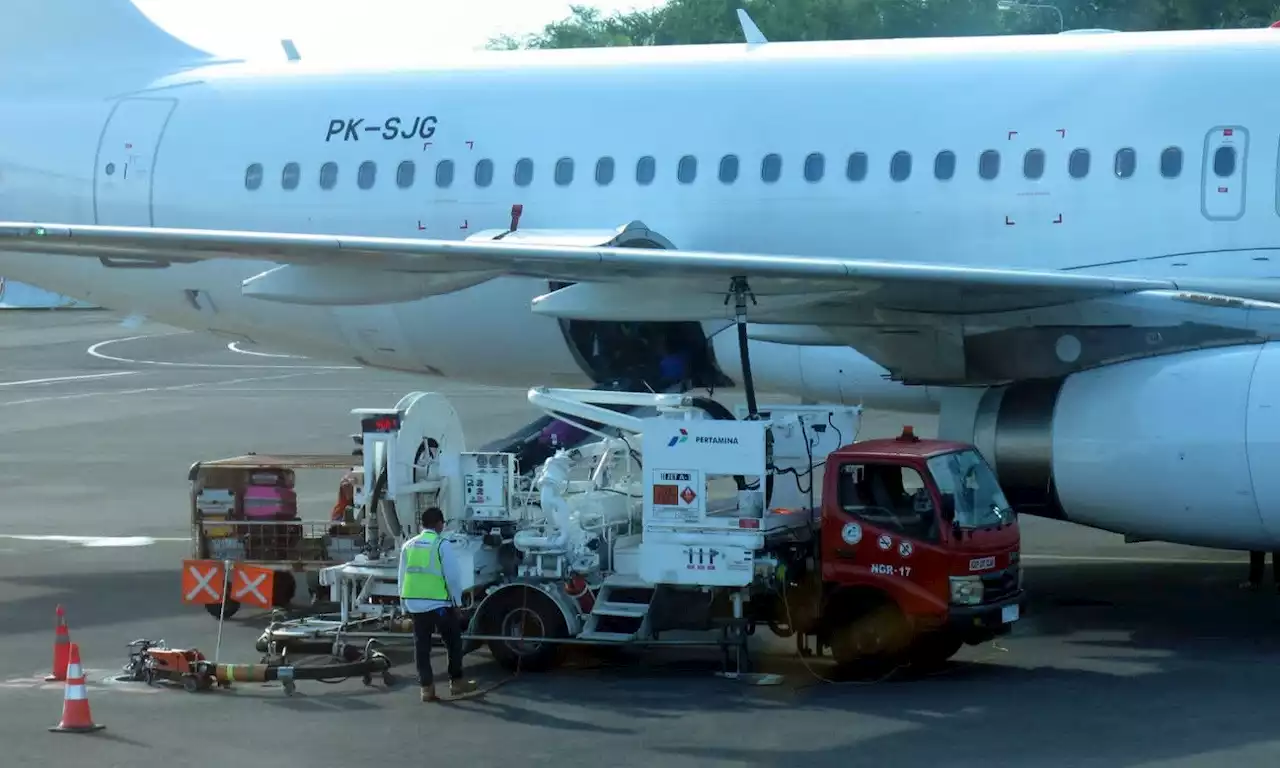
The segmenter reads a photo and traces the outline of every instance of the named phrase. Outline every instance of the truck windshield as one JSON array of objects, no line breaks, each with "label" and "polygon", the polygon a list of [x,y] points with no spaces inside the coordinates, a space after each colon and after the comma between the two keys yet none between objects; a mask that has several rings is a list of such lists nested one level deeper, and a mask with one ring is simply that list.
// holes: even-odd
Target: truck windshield
[{"label": "truck windshield", "polygon": [[1002,525],[1013,521],[1014,514],[989,466],[975,449],[967,449],[962,451],[936,456],[927,461],[941,496],[954,498],[955,522],[960,528],[977,528]]}]

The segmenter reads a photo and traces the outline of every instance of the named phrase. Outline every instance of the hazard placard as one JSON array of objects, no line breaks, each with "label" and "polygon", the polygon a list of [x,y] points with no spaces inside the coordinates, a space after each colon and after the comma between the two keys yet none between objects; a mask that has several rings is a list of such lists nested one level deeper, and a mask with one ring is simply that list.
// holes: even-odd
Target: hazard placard
[{"label": "hazard placard", "polygon": [[652,476],[651,493],[651,503],[654,519],[674,522],[693,523],[702,519],[703,515],[702,493],[705,488],[702,473],[698,470],[685,469],[679,470],[655,469]]}]

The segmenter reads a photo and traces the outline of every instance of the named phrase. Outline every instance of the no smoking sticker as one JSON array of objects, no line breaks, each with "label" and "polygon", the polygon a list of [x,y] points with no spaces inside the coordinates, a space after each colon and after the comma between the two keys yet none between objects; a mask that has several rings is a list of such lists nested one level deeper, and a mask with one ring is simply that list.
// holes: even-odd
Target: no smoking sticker
[{"label": "no smoking sticker", "polygon": [[883,534],[878,537],[877,543],[880,549],[887,551],[892,548],[892,539],[888,534]]}]

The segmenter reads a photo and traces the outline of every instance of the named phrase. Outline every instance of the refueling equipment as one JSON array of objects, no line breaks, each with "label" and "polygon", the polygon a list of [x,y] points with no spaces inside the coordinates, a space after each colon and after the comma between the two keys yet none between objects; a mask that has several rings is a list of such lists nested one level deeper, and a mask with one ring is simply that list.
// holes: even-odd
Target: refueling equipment
[{"label": "refueling equipment", "polygon": [[[558,452],[531,473],[507,453],[468,452],[456,410],[438,393],[412,393],[391,409],[360,409],[365,477],[375,480],[355,493],[364,527],[361,555],[319,573],[340,613],[273,623],[259,640],[260,649],[368,638],[408,639],[409,621],[398,604],[398,548],[414,534],[421,509],[434,504],[446,512],[446,535],[460,562],[468,650],[486,644],[502,666],[527,670],[551,667],[566,644],[619,645],[718,645],[738,671],[747,667],[746,639],[760,623],[782,636],[795,635],[802,653],[829,647],[841,663],[934,662],[1003,631],[1018,618],[1022,597],[1016,521],[985,461],[971,445],[915,438],[853,442],[860,427],[860,407],[748,404],[748,420],[738,420],[718,404],[690,395],[532,388],[529,403],[599,438],[597,442]],[[644,406],[657,414],[646,418],[610,410],[609,405]],[[672,638],[675,630],[717,630],[713,638]]]}]

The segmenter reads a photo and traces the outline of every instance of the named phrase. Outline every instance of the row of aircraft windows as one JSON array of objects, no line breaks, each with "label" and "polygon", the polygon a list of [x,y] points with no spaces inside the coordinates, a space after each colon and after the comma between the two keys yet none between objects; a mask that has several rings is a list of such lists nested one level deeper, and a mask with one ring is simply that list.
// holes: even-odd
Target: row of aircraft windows
[{"label": "row of aircraft windows", "polygon": [[[1183,150],[1172,145],[1159,154],[1160,175],[1169,179],[1177,178],[1183,170]],[[1234,175],[1237,158],[1235,147],[1223,146],[1214,151],[1212,167],[1215,175],[1226,178]],[[1113,171],[1116,177],[1126,179],[1135,175],[1139,157],[1133,148],[1122,148],[1114,154]],[[1046,152],[1040,149],[1030,149],[1022,156],[1022,173],[1025,178],[1035,180],[1043,176],[1046,166]],[[977,169],[980,179],[995,180],[1001,171],[1001,152],[988,149],[979,155]],[[889,160],[889,177],[896,182],[906,181],[912,173],[913,157],[909,151],[899,151]],[[933,176],[942,181],[953,179],[958,159],[953,151],[945,150],[934,155]],[[849,181],[860,182],[867,178],[869,163],[867,153],[853,152],[845,161],[845,175]],[[1079,147],[1068,156],[1067,169],[1071,178],[1082,179],[1090,173],[1091,152]],[[803,159],[802,172],[806,182],[819,182],[825,175],[826,159],[822,153],[811,153]],[[760,178],[767,183],[777,182],[782,177],[783,159],[779,154],[766,154],[760,163]],[[638,159],[635,170],[635,182],[641,185],[651,184],[657,176],[657,161],[651,155]],[[726,184],[734,183],[739,176],[740,162],[738,156],[730,154],[719,159],[718,180]],[[683,184],[693,183],[697,177],[698,159],[691,154],[680,158],[676,167],[676,179]],[[553,171],[554,183],[559,186],[569,185],[574,180],[575,160],[566,156],[556,162]],[[488,187],[493,182],[495,170],[493,160],[483,159],[474,163],[473,178],[476,187]],[[513,181],[516,186],[528,186],[534,179],[534,161],[523,157],[514,164]],[[455,161],[446,159],[436,163],[434,174],[436,187],[446,188],[452,185],[455,175]],[[615,177],[615,160],[606,156],[596,161],[594,177],[598,185],[609,185]],[[356,179],[358,188],[367,190],[374,186],[378,168],[374,161],[365,161],[358,167]],[[396,168],[396,185],[401,188],[411,188],[416,178],[416,163],[406,159]],[[338,181],[339,167],[336,162],[326,162],[319,169],[319,186],[326,190],[334,189]],[[281,185],[284,190],[297,189],[301,178],[301,166],[290,161],[282,168]],[[246,169],[245,188],[255,191],[262,186],[264,170],[262,163],[253,163]]]}]

